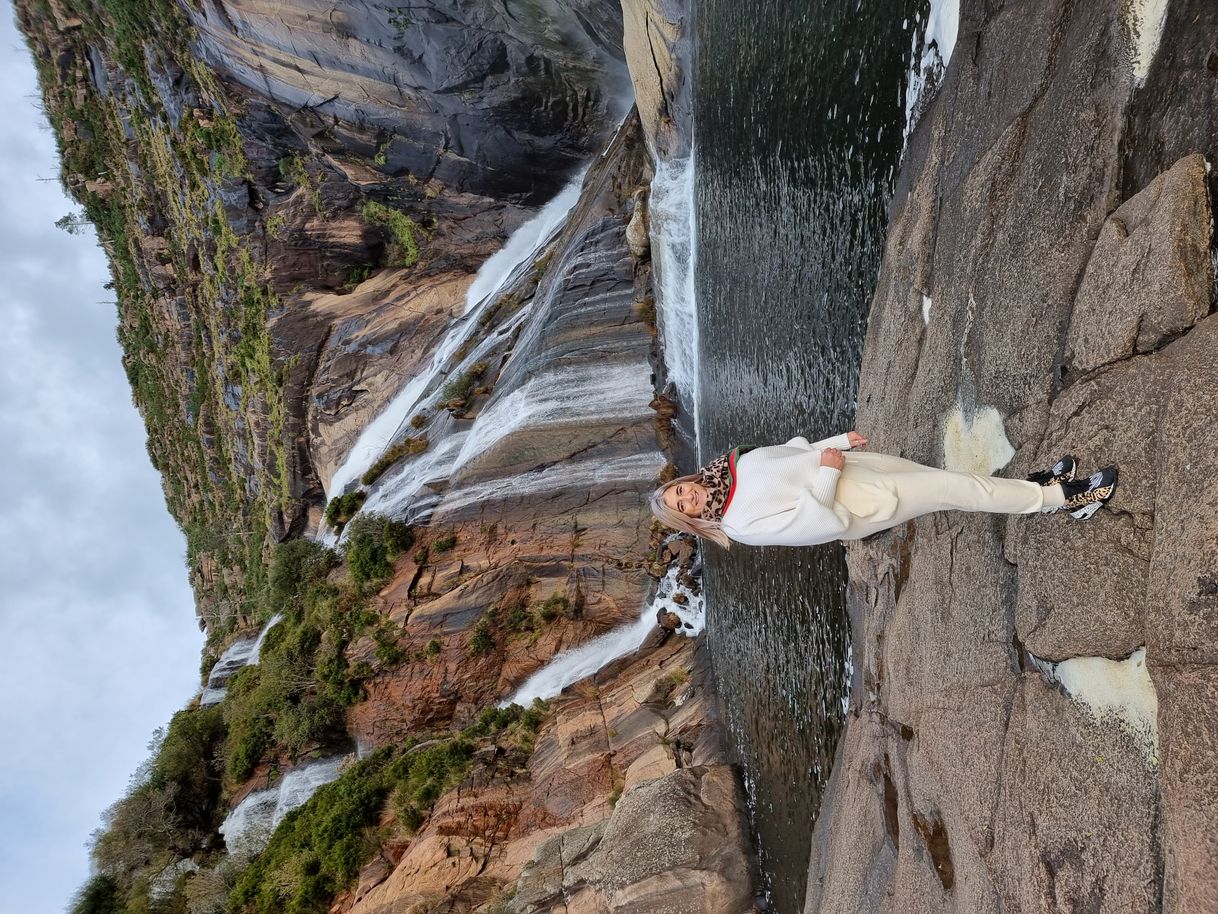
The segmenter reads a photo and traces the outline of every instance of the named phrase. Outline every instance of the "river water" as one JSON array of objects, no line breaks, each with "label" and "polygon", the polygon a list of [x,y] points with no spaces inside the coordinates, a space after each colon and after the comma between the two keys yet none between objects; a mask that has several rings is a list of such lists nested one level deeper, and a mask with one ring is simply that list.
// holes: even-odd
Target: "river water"
[{"label": "river water", "polygon": [[[865,319],[886,235],[886,209],[901,151],[912,34],[927,8],[926,0],[699,0],[696,18],[695,87],[699,457],[703,462],[739,443],[779,443],[798,433],[815,440],[852,428]],[[849,678],[849,630],[844,608],[846,576],[843,549],[836,544],[808,549],[735,547],[730,553],[708,546],[704,577],[712,657],[728,727],[744,768],[761,860],[773,909],[780,914],[801,912],[812,829],[842,723]]]}]

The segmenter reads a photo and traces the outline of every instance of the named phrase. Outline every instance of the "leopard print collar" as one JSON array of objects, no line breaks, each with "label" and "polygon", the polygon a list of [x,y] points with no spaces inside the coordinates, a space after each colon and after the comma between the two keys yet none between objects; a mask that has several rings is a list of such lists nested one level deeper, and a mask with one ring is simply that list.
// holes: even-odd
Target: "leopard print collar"
[{"label": "leopard print collar", "polygon": [[700,471],[702,484],[707,491],[707,499],[700,516],[705,520],[720,521],[730,502],[735,488],[736,462],[739,456],[756,447],[752,445],[745,445],[734,449],[711,461]]}]

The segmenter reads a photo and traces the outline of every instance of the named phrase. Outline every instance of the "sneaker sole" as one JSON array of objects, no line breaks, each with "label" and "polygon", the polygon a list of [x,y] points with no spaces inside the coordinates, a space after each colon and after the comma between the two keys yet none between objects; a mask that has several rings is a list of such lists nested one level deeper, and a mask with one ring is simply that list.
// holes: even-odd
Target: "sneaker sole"
[{"label": "sneaker sole", "polygon": [[1109,484],[1110,492],[1101,500],[1087,505],[1074,511],[1069,512],[1071,517],[1080,520],[1085,520],[1089,519],[1110,501],[1115,494],[1118,480],[1118,472],[1116,468],[1112,466],[1112,480]]}]

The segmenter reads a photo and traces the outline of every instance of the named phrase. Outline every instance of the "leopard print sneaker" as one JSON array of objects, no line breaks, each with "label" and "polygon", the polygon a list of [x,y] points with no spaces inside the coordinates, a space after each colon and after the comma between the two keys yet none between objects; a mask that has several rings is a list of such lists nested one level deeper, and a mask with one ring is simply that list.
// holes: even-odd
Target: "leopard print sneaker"
[{"label": "leopard print sneaker", "polygon": [[1117,482],[1117,469],[1113,467],[1106,467],[1092,474],[1084,480],[1074,481],[1067,481],[1062,484],[1065,501],[1062,510],[1068,511],[1074,519],[1085,520],[1093,516],[1114,495]]},{"label": "leopard print sneaker", "polygon": [[1068,454],[1061,457],[1050,470],[1033,472],[1025,478],[1029,481],[1035,482],[1044,487],[1075,480],[1077,471],[1077,461],[1073,456]]}]

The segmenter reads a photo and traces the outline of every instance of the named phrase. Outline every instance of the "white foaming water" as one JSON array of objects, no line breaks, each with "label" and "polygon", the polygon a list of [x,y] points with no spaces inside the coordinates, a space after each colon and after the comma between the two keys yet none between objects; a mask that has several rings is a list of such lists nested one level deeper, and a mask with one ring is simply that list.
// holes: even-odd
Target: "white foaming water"
[{"label": "white foaming water", "polygon": [[676,580],[679,569],[675,561],[658,585],[656,598],[644,606],[637,620],[554,656],[547,665],[527,679],[511,697],[500,703],[500,708],[514,703],[527,707],[536,699],[549,699],[559,694],[565,687],[594,674],[613,661],[637,651],[647,636],[656,626],[657,613],[660,609],[677,614],[690,627],[678,629],[681,633],[694,638],[705,628],[702,596],[695,597],[686,592],[689,601],[684,607],[672,601],[672,597],[680,588]]},{"label": "white foaming water", "polygon": [[221,656],[210,672],[207,685],[200,697],[200,706],[208,706],[218,703],[224,699],[227,691],[227,683],[237,671],[247,665],[255,664],[259,661],[261,647],[270,630],[283,618],[282,614],[276,614],[264,627],[255,638],[240,639],[229,646]]},{"label": "white foaming water", "polygon": [[361,509],[367,512],[399,516],[405,507],[412,504],[421,491],[431,482],[438,482],[445,486],[468,433],[463,431],[455,431],[444,438],[435,446],[402,465],[387,472],[383,481]]},{"label": "white foaming water", "polygon": [[[553,236],[578,198],[583,178],[582,174],[512,235],[505,247],[484,264],[467,294],[466,309],[462,318],[454,322],[437,348],[428,368],[411,378],[380,413],[363,430],[342,464],[334,473],[327,488],[327,498],[339,494],[370,467],[395,438],[404,421],[419,410],[421,398],[468,336],[479,330],[476,318],[495,298],[500,289],[515,278],[520,267]],[[488,270],[489,264],[510,249],[511,253]],[[476,293],[475,288],[491,288],[489,293]],[[520,244],[514,244],[518,235],[523,238]],[[475,294],[483,294],[480,299],[474,298]]]},{"label": "white foaming water", "polygon": [[650,229],[653,257],[656,268],[656,292],[659,334],[668,377],[675,385],[684,404],[690,408],[697,427],[698,333],[695,286],[696,238],[694,203],[695,158],[692,152],[688,159],[672,162],[658,161],[651,187],[650,208]]},{"label": "white foaming water", "polygon": [[641,479],[654,480],[668,461],[663,453],[657,451],[614,458],[559,463],[543,469],[475,484],[447,494],[439,508],[439,514],[450,512],[477,502],[501,500],[569,488],[586,489],[607,483],[636,481]]},{"label": "white foaming water", "polygon": [[910,71],[905,96],[906,123],[904,136],[907,140],[917,123],[923,101],[922,96],[928,84],[940,80],[950,61],[957,40],[959,27],[959,0],[932,0],[924,30],[915,28],[912,42]]},{"label": "white foaming water", "polygon": [[1132,63],[1135,80],[1139,87],[1145,83],[1150,67],[1159,47],[1167,16],[1168,0],[1130,0],[1122,9],[1127,29],[1133,39],[1132,46]]},{"label": "white foaming water", "polygon": [[650,368],[646,363],[603,366],[580,364],[567,365],[531,378],[523,385],[497,400],[481,413],[467,436],[457,462],[458,468],[490,449],[495,443],[525,427],[532,429],[560,425],[573,425],[587,419],[606,420],[627,420],[648,416],[652,411],[649,403],[654,395],[649,378]]},{"label": "white foaming water", "polygon": [[305,803],[323,785],[337,779],[348,756],[335,756],[306,764],[292,770],[275,786],[249,793],[229,814],[219,828],[229,852],[257,853],[266,847],[274,830],[287,814]]},{"label": "white foaming water", "polygon": [[508,240],[503,248],[483,263],[467,293],[466,312],[470,311],[505,284],[513,275],[517,267],[528,260],[561,226],[580,196],[585,172],[581,171],[557,196],[543,207],[534,218],[523,224]]}]

